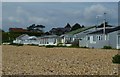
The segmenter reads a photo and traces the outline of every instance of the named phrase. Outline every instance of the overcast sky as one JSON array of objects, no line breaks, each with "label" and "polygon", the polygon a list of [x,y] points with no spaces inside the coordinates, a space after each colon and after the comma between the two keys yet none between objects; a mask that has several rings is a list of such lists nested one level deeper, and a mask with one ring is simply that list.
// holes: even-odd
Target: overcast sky
[{"label": "overcast sky", "polygon": [[[25,28],[34,23],[37,24],[41,24],[45,26],[46,26],[45,31],[49,31],[51,28],[56,27],[64,27],[67,23],[71,23],[69,24],[72,25],[76,23],[78,23],[82,25],[88,26],[95,25],[99,23],[103,22],[103,20],[104,16],[102,16],[105,11],[107,13],[106,17],[109,23],[113,25],[117,25],[118,11],[118,3],[116,2],[3,2],[2,5],[2,26],[4,30],[8,30],[11,27],[20,27]],[[98,15],[100,16],[97,20],[96,17]],[[111,1],[113,0],[109,0],[107,1]],[[9,0],[4,0],[7,1]],[[15,0],[10,0],[13,1]],[[26,1],[28,0],[24,0]]]}]

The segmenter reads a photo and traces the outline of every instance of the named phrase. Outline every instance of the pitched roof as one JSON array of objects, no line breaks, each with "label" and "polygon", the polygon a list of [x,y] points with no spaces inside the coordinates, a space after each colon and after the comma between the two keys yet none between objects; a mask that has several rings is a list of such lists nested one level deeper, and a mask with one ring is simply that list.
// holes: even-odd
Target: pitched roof
[{"label": "pitched roof", "polygon": [[97,27],[95,26],[91,26],[89,27],[81,28],[67,33],[68,34],[73,34],[71,35],[79,33],[86,30]]},{"label": "pitched roof", "polygon": [[[114,28],[109,28],[105,29],[105,33],[105,34],[109,33],[120,30],[120,26],[118,26]],[[88,34],[103,34],[104,30],[104,29],[100,29],[102,30],[98,30],[90,33]]]},{"label": "pitched roof", "polygon": [[54,35],[46,35],[48,36],[43,36],[37,38],[56,38],[60,36]]},{"label": "pitched roof", "polygon": [[29,37],[29,35],[25,34],[23,34],[16,38],[17,39],[22,39],[22,37],[26,37],[24,36]]}]

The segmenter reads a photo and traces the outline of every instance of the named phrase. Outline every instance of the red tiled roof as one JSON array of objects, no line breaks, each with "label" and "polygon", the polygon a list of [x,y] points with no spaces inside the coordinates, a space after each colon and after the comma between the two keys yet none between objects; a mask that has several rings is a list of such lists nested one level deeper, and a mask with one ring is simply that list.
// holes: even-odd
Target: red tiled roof
[{"label": "red tiled roof", "polygon": [[9,28],[9,32],[27,32],[27,29],[19,28]]}]

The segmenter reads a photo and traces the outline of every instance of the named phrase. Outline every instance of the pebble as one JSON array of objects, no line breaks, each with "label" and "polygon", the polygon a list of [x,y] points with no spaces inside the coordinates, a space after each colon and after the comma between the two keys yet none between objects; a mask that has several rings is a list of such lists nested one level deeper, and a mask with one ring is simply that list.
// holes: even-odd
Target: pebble
[{"label": "pebble", "polygon": [[[60,48],[52,49],[51,50],[47,48],[39,47],[33,47],[25,46],[17,48],[14,46],[3,46],[3,71],[2,69],[4,75],[5,74],[41,74],[46,75],[51,74],[61,74],[66,75],[64,74],[73,75],[85,75],[83,74],[92,75],[114,75],[118,74],[117,70],[117,65],[111,65],[114,63],[111,63],[112,56],[116,54],[117,52],[116,50],[112,50],[108,52],[110,53],[106,53],[106,50],[86,49],[75,48],[75,49]],[[10,55],[11,53],[11,56],[7,56]],[[25,51],[22,51],[23,50]]]}]

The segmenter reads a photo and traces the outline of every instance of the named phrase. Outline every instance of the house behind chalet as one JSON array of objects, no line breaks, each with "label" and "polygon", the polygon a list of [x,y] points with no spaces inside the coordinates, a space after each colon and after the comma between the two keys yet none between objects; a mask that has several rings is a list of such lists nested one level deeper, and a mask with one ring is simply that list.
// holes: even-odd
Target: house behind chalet
[{"label": "house behind chalet", "polygon": [[27,29],[19,28],[9,28],[9,32],[28,32],[28,30]]},{"label": "house behind chalet", "polygon": [[50,34],[55,35],[61,35],[67,33],[71,31],[71,27],[68,22],[67,24],[63,29],[62,27],[56,28],[52,28],[49,32]]}]

